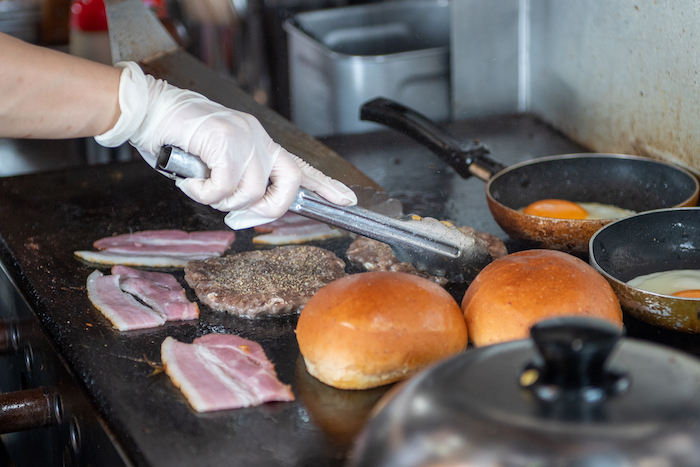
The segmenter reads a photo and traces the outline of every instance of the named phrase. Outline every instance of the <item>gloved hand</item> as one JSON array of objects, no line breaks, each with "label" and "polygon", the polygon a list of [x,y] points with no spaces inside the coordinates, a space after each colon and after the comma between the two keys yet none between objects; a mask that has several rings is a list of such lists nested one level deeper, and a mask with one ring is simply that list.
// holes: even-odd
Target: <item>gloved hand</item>
[{"label": "gloved hand", "polygon": [[257,119],[251,115],[224,107],[197,93],[172,86],[143,73],[135,62],[120,62],[117,66],[123,68],[119,88],[119,101],[121,115],[113,129],[94,138],[98,143],[107,147],[117,147],[128,140],[153,168],[159,151],[163,145],[173,145],[200,157],[212,171],[209,179],[186,179],[177,181],[177,186],[192,199],[222,211],[230,211],[225,220],[232,229],[242,229],[269,222],[283,215],[291,204],[300,186],[314,191],[331,202],[341,205],[357,204],[355,193],[342,183],[327,176],[290,153],[273,141]]}]

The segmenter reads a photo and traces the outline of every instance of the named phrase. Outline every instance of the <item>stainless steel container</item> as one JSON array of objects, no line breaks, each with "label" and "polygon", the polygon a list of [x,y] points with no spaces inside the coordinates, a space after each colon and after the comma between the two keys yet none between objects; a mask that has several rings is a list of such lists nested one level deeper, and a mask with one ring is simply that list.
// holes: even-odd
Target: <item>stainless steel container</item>
[{"label": "stainless steel container", "polygon": [[288,36],[289,52],[291,119],[300,129],[315,136],[365,132],[381,127],[373,123],[359,120],[359,109],[362,103],[379,96],[396,100],[417,110],[434,120],[443,121],[450,117],[449,2],[442,0],[399,0],[389,2],[322,10],[298,14],[283,24]]}]

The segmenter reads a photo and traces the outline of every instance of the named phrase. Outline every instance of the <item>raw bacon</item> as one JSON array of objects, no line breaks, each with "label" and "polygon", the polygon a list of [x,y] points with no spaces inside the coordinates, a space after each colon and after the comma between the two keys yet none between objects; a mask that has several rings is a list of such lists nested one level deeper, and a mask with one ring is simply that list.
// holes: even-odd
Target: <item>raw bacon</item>
[{"label": "raw bacon", "polygon": [[88,297],[95,307],[118,329],[122,331],[154,327],[159,326],[165,323],[165,318],[150,308],[140,303],[132,296],[123,292],[120,287],[118,275],[105,276],[100,271],[96,270],[88,276],[87,285]]},{"label": "raw bacon", "polygon": [[189,301],[183,288],[174,276],[165,273],[141,271],[121,265],[116,265],[111,269],[112,274],[120,276],[120,286],[123,291],[133,295],[162,315],[169,321],[195,319],[199,317],[199,309],[197,304]]},{"label": "raw bacon", "polygon": [[117,265],[112,268],[112,275],[105,276],[97,270],[90,274],[87,281],[88,297],[96,308],[120,331],[157,327],[168,321],[195,319],[200,315],[198,305],[187,300],[184,289],[173,276],[164,273],[140,271],[121,265]]},{"label": "raw bacon", "polygon": [[210,334],[194,340],[192,344],[182,343],[168,336],[161,345],[161,356],[165,371],[175,386],[179,388],[196,411],[201,412],[248,407],[271,401],[293,401],[294,397],[289,387],[278,380],[273,367],[258,344],[235,335],[217,334]]},{"label": "raw bacon", "polygon": [[248,340],[232,334],[227,334],[211,333],[195,339],[197,344],[204,345],[210,348],[231,348],[243,352],[258,365],[271,371],[274,371],[274,366],[267,358],[261,345],[256,342]]},{"label": "raw bacon", "polygon": [[94,247],[100,250],[109,249],[131,245],[139,245],[143,246],[152,245],[158,246],[167,245],[202,245],[219,246],[222,254],[235,238],[235,232],[231,231],[202,231],[188,232],[180,230],[168,229],[163,230],[157,230],[141,231],[108,237],[98,240],[93,243]]},{"label": "raw bacon", "polygon": [[307,218],[291,212],[287,212],[280,218],[272,222],[255,227],[255,232],[264,233],[253,238],[253,243],[271,245],[296,244],[345,236],[344,231],[333,228],[324,223]]},{"label": "raw bacon", "polygon": [[86,261],[102,264],[126,264],[134,266],[169,267],[182,267],[189,261],[221,256],[235,240],[235,233],[231,231],[210,231],[188,232],[180,230],[152,230],[119,235],[105,238],[96,241],[92,245],[100,251],[75,251],[76,256]]}]

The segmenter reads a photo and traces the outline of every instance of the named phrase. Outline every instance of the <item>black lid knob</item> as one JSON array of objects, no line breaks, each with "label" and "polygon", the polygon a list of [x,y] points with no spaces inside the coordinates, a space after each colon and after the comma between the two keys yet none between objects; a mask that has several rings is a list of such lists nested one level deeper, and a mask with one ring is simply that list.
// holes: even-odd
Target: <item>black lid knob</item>
[{"label": "black lid knob", "polygon": [[[605,364],[622,335],[622,330],[612,323],[596,319],[573,317],[565,317],[544,321],[531,328],[531,335],[540,354],[538,360],[527,365],[520,378],[521,385],[533,392],[539,400],[548,405],[559,401],[568,405],[597,404],[611,396],[625,391],[629,386],[629,378],[625,375],[607,368]],[[552,412],[550,406],[547,411]]]}]

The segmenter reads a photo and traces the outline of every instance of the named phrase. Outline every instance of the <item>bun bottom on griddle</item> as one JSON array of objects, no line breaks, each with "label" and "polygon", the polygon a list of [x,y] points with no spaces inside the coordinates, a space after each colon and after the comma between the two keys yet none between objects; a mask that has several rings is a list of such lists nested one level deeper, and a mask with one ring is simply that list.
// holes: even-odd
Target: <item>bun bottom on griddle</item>
[{"label": "bun bottom on griddle", "polygon": [[383,271],[354,274],[334,281],[320,289],[309,301],[301,312],[296,331],[300,350],[309,373],[326,384],[341,389],[368,389],[399,381],[436,361],[464,350],[467,344],[467,329],[459,306],[452,296],[441,287],[431,281],[414,275]]}]

